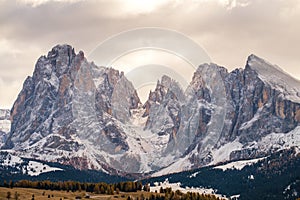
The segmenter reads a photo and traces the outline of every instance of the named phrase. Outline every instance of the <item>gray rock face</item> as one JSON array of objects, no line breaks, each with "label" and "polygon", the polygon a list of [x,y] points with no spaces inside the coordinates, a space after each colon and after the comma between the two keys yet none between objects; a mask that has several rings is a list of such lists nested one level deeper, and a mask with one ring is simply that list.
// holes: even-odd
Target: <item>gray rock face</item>
[{"label": "gray rock face", "polygon": [[[277,85],[270,85],[268,81],[262,77],[260,69],[254,67],[257,65],[262,65],[267,64],[270,69],[272,66],[256,56],[252,55],[248,59],[245,70],[236,70],[230,73],[225,83],[228,96],[227,95],[228,101],[233,103],[231,112],[233,116],[229,119],[233,122],[228,130],[233,130],[225,135],[226,140],[232,140],[239,136],[242,143],[258,140],[271,132],[286,133],[294,129],[299,124],[299,98],[297,101],[298,96],[293,97],[296,101],[294,101],[287,96],[289,87],[276,82]],[[297,80],[292,87],[299,88],[300,84]],[[280,77],[281,74],[274,75]],[[292,77],[286,80],[292,79]]]},{"label": "gray rock face", "polygon": [[110,173],[123,174],[132,174],[156,171],[162,169],[162,174],[189,169],[232,159],[252,158],[266,155],[272,151],[272,140],[269,146],[264,143],[266,137],[276,133],[287,135],[292,131],[296,134],[300,134],[296,131],[300,121],[300,83],[286,74],[280,69],[253,55],[249,56],[245,69],[237,69],[231,72],[215,64],[203,64],[197,69],[188,88],[184,91],[176,81],[164,75],[157,83],[155,90],[149,94],[148,101],[142,106],[136,91],[131,82],[127,80],[123,73],[111,68],[101,67],[87,61],[82,51],[77,54],[70,45],[57,45],[47,55],[39,58],[32,77],[28,77],[24,83],[23,88],[13,106],[10,117],[12,123],[10,132],[2,149],[13,149],[21,156],[73,165],[78,168],[99,169]]},{"label": "gray rock face", "polygon": [[118,82],[116,83],[114,93],[113,91],[111,99],[112,111],[112,116],[120,121],[124,123],[129,121],[130,115],[131,117],[130,110],[132,109],[136,109],[138,106],[140,102],[138,95],[131,82],[127,80],[123,74],[122,74]]},{"label": "gray rock face", "polygon": [[185,97],[182,90],[176,81],[173,80],[169,77],[163,76],[161,80],[157,82],[156,88],[154,92],[150,92],[148,101],[146,102],[144,106],[147,109],[143,116],[148,116],[148,118],[145,129],[150,129],[151,131],[160,135],[166,135],[164,134],[170,135],[173,137],[177,132],[179,128],[180,123],[181,109],[181,102],[183,102]]}]

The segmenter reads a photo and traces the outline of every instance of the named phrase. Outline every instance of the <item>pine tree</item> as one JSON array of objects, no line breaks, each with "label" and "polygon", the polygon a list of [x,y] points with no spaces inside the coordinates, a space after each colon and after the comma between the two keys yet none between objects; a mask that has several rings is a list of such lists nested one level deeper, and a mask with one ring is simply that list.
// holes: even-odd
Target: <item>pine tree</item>
[{"label": "pine tree", "polygon": [[10,180],[9,183],[9,187],[12,188],[13,188],[14,184],[12,180]]},{"label": "pine tree", "polygon": [[143,184],[141,182],[137,182],[137,190],[141,191],[143,187]]},{"label": "pine tree", "polygon": [[[94,193],[99,194],[100,192],[99,184],[96,184],[94,188]],[[102,191],[101,192],[103,195]]]},{"label": "pine tree", "polygon": [[80,192],[82,191],[81,185],[78,181],[76,184],[76,190]]},{"label": "pine tree", "polygon": [[19,199],[19,194],[16,192],[15,191],[14,199],[17,200]]},{"label": "pine tree", "polygon": [[8,187],[7,181],[5,179],[3,182],[3,186],[6,187]]},{"label": "pine tree", "polygon": [[8,200],[11,198],[11,192],[9,190],[7,193],[7,196],[6,196]]}]

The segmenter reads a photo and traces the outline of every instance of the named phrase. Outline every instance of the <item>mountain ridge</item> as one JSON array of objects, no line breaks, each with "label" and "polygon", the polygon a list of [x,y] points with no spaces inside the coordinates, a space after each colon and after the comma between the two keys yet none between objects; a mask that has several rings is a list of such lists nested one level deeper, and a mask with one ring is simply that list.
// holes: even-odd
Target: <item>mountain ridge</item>
[{"label": "mountain ridge", "polygon": [[[268,145],[263,144],[266,138],[274,134],[283,138],[290,137],[290,132],[299,136],[298,126],[300,121],[300,107],[297,90],[292,87],[293,81],[285,80],[287,75],[266,61],[254,55],[248,57],[245,69],[237,69],[230,72],[225,68],[212,63],[200,65],[195,72],[190,84],[184,92],[176,81],[164,75],[158,82],[154,91],[149,93],[149,97],[145,104],[141,104],[137,93],[131,82],[127,79],[123,73],[111,68],[99,67],[87,61],[82,50],[77,55],[71,45],[57,45],[45,56],[41,56],[38,60],[32,77],[27,78],[11,112],[11,130],[2,149],[12,149],[19,156],[72,165],[80,169],[95,169],[114,174],[139,174],[150,173],[169,168],[168,173],[177,171],[190,169],[235,159],[255,158],[267,155],[277,150],[271,146],[276,146],[279,141],[275,140]],[[266,80],[265,67],[275,70],[280,75],[278,80]],[[235,147],[220,157],[220,151],[230,144]],[[171,167],[177,165],[176,169]]]}]

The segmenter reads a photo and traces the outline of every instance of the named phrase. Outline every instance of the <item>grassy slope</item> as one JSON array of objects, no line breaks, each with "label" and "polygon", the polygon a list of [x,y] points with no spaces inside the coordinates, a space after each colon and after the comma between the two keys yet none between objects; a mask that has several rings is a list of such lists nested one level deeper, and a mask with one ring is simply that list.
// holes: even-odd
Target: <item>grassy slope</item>
[{"label": "grassy slope", "polygon": [[[50,200],[71,199],[75,199],[76,196],[84,197],[86,193],[84,192],[75,192],[57,191],[43,190],[27,188],[14,188],[12,189],[8,188],[0,187],[0,200],[6,200],[7,195],[7,191],[11,193],[11,199],[15,199],[15,192],[16,192],[20,195],[19,198],[21,200],[28,200],[32,199],[32,195],[34,195],[34,199],[39,200],[47,200],[52,199]],[[90,198],[98,200],[111,199],[127,199],[128,196],[136,197],[140,197],[142,194],[146,197],[149,197],[151,193],[138,191],[139,192],[131,193],[123,193],[112,195],[91,194]],[[51,198],[47,198],[49,194]],[[81,198],[84,199],[86,198]]]}]

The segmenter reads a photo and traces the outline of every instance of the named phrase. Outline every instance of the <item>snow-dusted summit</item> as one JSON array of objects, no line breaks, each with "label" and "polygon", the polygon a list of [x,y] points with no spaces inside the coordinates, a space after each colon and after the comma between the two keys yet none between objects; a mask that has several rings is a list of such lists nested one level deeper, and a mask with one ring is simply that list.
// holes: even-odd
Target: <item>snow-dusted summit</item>
[{"label": "snow-dusted summit", "polygon": [[295,79],[285,72],[282,69],[275,65],[273,65],[266,61],[254,55],[250,55],[247,62],[247,66],[257,72],[260,79],[282,93],[283,97],[292,101],[300,103],[300,84],[299,80]]}]

